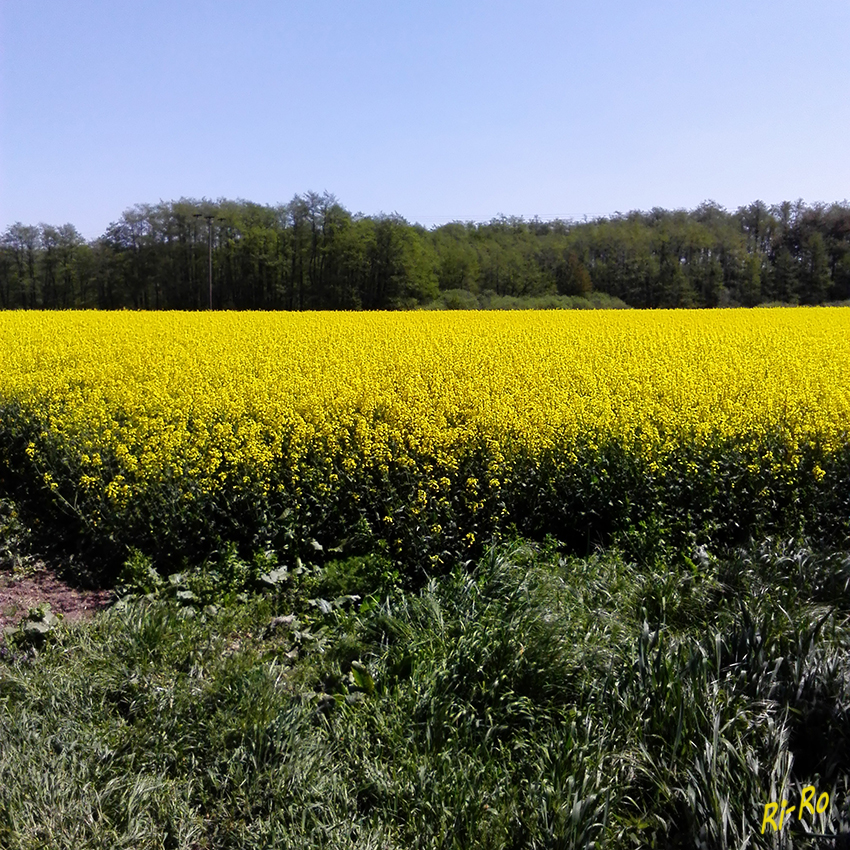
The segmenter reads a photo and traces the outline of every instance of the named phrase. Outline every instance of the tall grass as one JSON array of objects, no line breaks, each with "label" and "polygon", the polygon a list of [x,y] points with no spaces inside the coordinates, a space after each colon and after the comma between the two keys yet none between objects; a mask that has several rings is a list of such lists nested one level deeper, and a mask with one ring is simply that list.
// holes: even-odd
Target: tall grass
[{"label": "tall grass", "polygon": [[[510,545],[489,553],[472,571],[458,569],[411,595],[379,589],[357,607],[307,604],[306,595],[335,591],[356,592],[364,564],[354,562],[347,582],[345,562],[284,592],[216,608],[142,599],[86,625],[62,628],[34,653],[8,646],[0,666],[0,846],[7,848],[466,848],[680,847],[719,848],[805,846],[804,830],[828,834],[848,828],[850,740],[850,595],[847,557],[813,551],[801,543],[771,541],[721,557],[702,549],[637,565],[613,550],[582,559],[562,556],[556,546]],[[804,783],[830,793],[830,806],[814,821],[787,823],[781,835],[759,833],[765,802],[797,797]]]}]

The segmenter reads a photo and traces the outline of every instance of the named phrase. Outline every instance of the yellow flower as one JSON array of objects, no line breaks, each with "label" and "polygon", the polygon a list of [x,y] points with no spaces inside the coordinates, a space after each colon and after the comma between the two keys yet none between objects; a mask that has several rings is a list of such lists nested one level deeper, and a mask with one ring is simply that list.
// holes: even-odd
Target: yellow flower
[{"label": "yellow flower", "polygon": [[[78,470],[81,498],[93,500],[106,491],[117,516],[132,497],[161,493],[166,481],[179,491],[217,494],[236,487],[300,498],[302,485],[314,495],[340,488],[338,472],[375,484],[369,499],[381,498],[386,477],[414,493],[410,513],[465,490],[473,511],[484,511],[482,495],[511,489],[526,469],[549,467],[564,473],[609,439],[618,442],[660,475],[684,445],[706,453],[720,440],[731,438],[763,460],[750,464],[793,482],[799,474],[805,447],[815,441],[829,453],[843,449],[850,433],[850,400],[842,367],[850,358],[850,309],[809,308],[777,311],[549,311],[505,313],[119,313],[0,313],[0,399],[18,404],[33,440],[25,445],[26,457],[63,482],[60,456]],[[719,470],[711,454],[702,454],[695,468]],[[821,481],[826,473],[817,465],[812,476]]]}]

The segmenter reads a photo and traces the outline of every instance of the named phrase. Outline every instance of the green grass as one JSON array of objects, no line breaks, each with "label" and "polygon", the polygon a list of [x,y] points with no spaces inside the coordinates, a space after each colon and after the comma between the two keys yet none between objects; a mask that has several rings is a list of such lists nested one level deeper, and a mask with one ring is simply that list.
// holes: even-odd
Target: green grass
[{"label": "green grass", "polygon": [[[566,557],[554,545],[509,544],[488,553],[475,568],[459,568],[416,591],[400,591],[380,558],[330,562],[322,571],[305,569],[265,595],[237,596],[227,580],[240,571],[224,555],[217,585],[177,599],[193,578],[161,585],[83,625],[60,625],[37,649],[13,642],[0,652],[0,846],[7,848],[365,848],[780,847],[778,837],[759,833],[765,802],[795,798],[806,783],[830,794],[830,807],[806,828],[823,834],[850,828],[850,559],[798,543],[770,541],[738,552],[662,553],[638,565],[613,549],[585,558]],[[782,830],[800,847],[809,847],[796,820]],[[126,572],[144,578],[147,566],[136,557]]]}]

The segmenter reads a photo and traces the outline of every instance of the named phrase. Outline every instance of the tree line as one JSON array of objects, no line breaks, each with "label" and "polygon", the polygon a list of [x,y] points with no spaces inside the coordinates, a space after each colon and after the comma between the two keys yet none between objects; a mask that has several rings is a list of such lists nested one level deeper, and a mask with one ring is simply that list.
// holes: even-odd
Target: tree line
[{"label": "tree line", "polygon": [[501,217],[486,223],[456,222],[428,229],[394,215],[366,216],[349,212],[332,195],[309,192],[276,207],[244,201],[193,199],[137,205],[127,210],[97,239],[86,241],[71,223],[60,226],[12,224],[0,237],[0,309],[208,309],[226,309],[299,310],[316,309],[405,309],[446,303],[445,293],[469,294],[466,304],[556,296],[588,297],[601,294],[637,308],[747,306],[768,302],[819,304],[850,299],[850,203],[768,205],[759,201],[731,212],[708,200],[692,211],[653,209],[577,222]]}]

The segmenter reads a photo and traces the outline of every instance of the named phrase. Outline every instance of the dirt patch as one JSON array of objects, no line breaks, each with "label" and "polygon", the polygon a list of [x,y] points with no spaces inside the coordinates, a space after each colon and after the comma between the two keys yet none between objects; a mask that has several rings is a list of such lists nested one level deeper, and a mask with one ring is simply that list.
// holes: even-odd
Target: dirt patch
[{"label": "dirt patch", "polygon": [[41,564],[32,569],[28,569],[25,574],[16,574],[9,570],[0,570],[0,635],[4,627],[16,624],[25,617],[30,609],[46,602],[55,614],[61,614],[68,622],[91,617],[94,613],[108,606],[113,600],[113,592],[109,590],[91,590],[76,588],[59,578],[54,571]]}]

